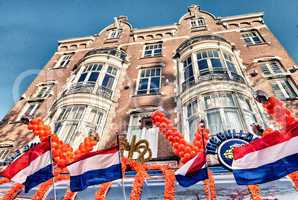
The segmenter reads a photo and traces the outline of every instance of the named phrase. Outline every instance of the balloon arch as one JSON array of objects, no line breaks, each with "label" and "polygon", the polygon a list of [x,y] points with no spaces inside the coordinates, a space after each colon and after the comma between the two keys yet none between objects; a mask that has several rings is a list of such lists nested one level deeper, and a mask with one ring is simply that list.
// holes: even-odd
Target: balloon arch
[{"label": "balloon arch", "polygon": [[[52,150],[53,160],[55,164],[54,174],[54,178],[41,184],[32,198],[34,200],[42,200],[54,182],[69,180],[68,172],[65,166],[77,158],[91,151],[97,142],[92,136],[86,137],[83,142],[79,145],[79,148],[74,151],[70,145],[62,142],[55,133],[52,132],[50,127],[44,124],[41,119],[32,119],[28,125],[28,129],[32,131],[35,136],[39,137],[40,141],[47,140],[50,135],[52,142]],[[178,156],[183,164],[192,158],[198,153],[204,150],[204,144],[207,144],[209,133],[208,129],[201,127],[196,132],[194,140],[190,143],[186,142],[180,132],[175,128],[170,120],[166,118],[164,113],[157,111],[151,115],[152,122],[159,128],[161,134],[168,140],[172,147],[174,153]],[[175,200],[175,176],[174,172],[169,165],[150,164],[142,163],[123,157],[121,161],[122,163],[122,173],[125,174],[128,166],[136,172],[136,174],[130,195],[130,200],[139,200],[141,197],[142,189],[145,179],[150,177],[147,172],[149,170],[160,170],[163,174],[165,178],[164,195],[165,200]],[[262,103],[263,107],[272,118],[283,128],[297,121],[289,110],[285,107],[281,101],[274,97],[270,97],[266,102]],[[216,199],[215,181],[212,172],[208,170],[209,179],[204,181],[204,190],[206,198]],[[15,199],[18,194],[23,188],[23,184],[14,184],[8,191],[2,199],[7,200]],[[107,193],[112,184],[112,182],[101,184],[95,195],[95,200],[104,200]],[[260,188],[256,185],[249,185],[248,189],[253,200],[262,200]],[[296,190],[298,189],[298,171],[288,175],[293,183]],[[64,200],[72,200],[77,195],[68,189],[64,196]],[[11,181],[6,178],[0,178],[0,184],[4,184]],[[263,132],[263,136],[272,133],[273,129],[267,129]]]}]

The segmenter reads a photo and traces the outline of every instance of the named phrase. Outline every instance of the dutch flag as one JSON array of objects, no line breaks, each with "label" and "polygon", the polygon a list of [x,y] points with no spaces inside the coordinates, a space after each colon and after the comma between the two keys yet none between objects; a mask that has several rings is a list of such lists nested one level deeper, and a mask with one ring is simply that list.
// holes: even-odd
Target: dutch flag
[{"label": "dutch flag", "polygon": [[206,157],[204,153],[200,153],[192,159],[187,162],[180,168],[175,172],[176,178],[176,179],[180,185],[184,187],[188,187],[195,184],[200,181],[208,178],[208,173],[207,166]]},{"label": "dutch flag", "polygon": [[298,122],[297,122],[283,130],[274,132],[259,139],[257,139],[250,143],[239,147],[234,147],[234,160],[232,165],[234,177],[238,185],[243,185],[258,184],[276,180],[298,170]]},{"label": "dutch flag", "polygon": [[29,190],[43,182],[47,181],[53,177],[52,168],[51,147],[49,139],[48,141],[38,144],[30,149],[15,160],[10,164],[2,171],[1,171],[0,175],[9,178],[12,182],[20,183],[25,185],[25,192],[27,193]]},{"label": "dutch flag", "polygon": [[84,155],[71,164],[67,166],[70,174],[70,187],[71,191],[75,192],[84,190],[89,186],[103,183],[108,182],[122,178],[121,164],[120,159],[118,148],[110,148],[112,149],[101,150],[88,153]]}]

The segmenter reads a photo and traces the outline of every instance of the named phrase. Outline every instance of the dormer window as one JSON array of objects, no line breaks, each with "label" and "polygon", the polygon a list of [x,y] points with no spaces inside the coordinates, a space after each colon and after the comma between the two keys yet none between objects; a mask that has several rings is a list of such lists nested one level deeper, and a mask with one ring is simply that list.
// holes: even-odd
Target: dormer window
[{"label": "dormer window", "polygon": [[191,28],[202,28],[206,27],[206,24],[204,18],[195,18],[197,19],[192,19],[191,22]]},{"label": "dormer window", "polygon": [[120,36],[122,31],[118,29],[114,29],[116,30],[112,30],[109,34],[108,39],[118,39]]}]

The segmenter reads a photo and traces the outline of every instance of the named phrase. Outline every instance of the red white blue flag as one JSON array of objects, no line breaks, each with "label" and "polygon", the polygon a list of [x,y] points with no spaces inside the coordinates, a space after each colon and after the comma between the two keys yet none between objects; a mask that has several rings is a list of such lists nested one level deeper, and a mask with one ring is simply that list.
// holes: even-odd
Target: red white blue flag
[{"label": "red white blue flag", "polygon": [[70,174],[70,187],[71,191],[75,192],[84,190],[89,186],[103,183],[108,182],[122,178],[121,164],[119,154],[118,148],[110,148],[112,149],[101,150],[88,153],[84,155],[77,160],[71,164],[67,166]]},{"label": "red white blue flag", "polygon": [[9,178],[12,182],[20,183],[25,185],[25,192],[27,192],[31,189],[39,184],[48,180],[53,177],[52,168],[52,164],[50,140],[36,145],[30,149],[10,164],[2,171],[1,171],[0,175]]},{"label": "red white blue flag", "polygon": [[276,131],[261,138],[255,140],[248,144],[238,147],[234,147],[234,160],[232,164],[233,172],[237,184],[242,185],[258,184],[276,180],[298,170],[298,121],[292,125],[281,131]]},{"label": "red white blue flag", "polygon": [[200,181],[208,178],[208,174],[206,158],[205,154],[201,153],[200,153],[192,159],[187,162],[175,172],[176,178],[176,179],[180,185],[184,187],[188,187],[195,184]]}]

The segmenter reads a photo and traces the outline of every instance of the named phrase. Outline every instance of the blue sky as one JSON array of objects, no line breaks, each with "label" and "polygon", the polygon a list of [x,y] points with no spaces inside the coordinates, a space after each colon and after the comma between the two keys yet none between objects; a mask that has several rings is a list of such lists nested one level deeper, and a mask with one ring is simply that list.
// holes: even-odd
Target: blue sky
[{"label": "blue sky", "polygon": [[[13,85],[17,77],[25,71],[29,69],[40,70],[51,57],[55,51],[57,46],[57,40],[94,34],[99,32],[99,30],[112,22],[114,16],[124,15],[128,16],[130,23],[137,28],[176,23],[180,17],[186,12],[187,6],[194,4],[200,5],[203,10],[207,10],[218,16],[225,16],[241,14],[258,11],[265,11],[265,21],[275,35],[298,63],[298,0],[196,0],[165,0],[161,1],[155,0],[116,0],[112,1],[100,0],[26,0],[0,0],[0,66],[1,70],[0,77],[0,120],[14,104],[13,93]],[[34,78],[34,75],[26,77],[21,83],[20,94],[22,94]]]}]

